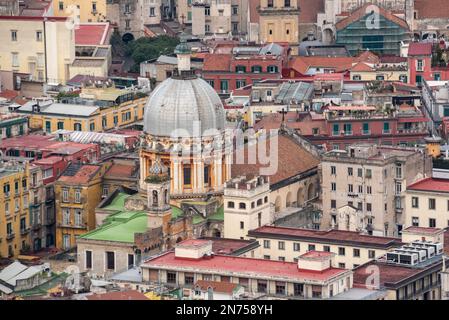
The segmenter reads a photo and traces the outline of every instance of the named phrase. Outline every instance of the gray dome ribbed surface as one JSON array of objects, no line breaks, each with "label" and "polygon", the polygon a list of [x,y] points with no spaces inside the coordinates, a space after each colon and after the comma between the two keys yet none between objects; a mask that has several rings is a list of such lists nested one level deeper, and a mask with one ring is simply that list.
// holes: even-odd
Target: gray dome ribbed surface
[{"label": "gray dome ribbed surface", "polygon": [[218,95],[215,91],[207,82],[200,78],[180,79],[169,78],[161,83],[151,94],[145,107],[144,124],[144,131],[149,134],[157,136],[171,136],[172,132],[177,129],[183,129],[193,135],[194,121],[200,121],[200,133],[203,134],[205,130],[212,129],[223,130],[225,125],[225,114],[223,106]]}]

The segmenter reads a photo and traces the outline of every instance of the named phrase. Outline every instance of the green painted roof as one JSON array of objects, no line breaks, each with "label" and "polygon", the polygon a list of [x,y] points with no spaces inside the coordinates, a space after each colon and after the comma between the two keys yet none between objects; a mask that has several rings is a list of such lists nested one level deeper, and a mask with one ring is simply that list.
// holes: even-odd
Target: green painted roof
[{"label": "green painted roof", "polygon": [[207,218],[214,220],[217,220],[224,221],[224,207],[222,206],[219,208],[218,208],[217,212]]},{"label": "green painted roof", "polygon": [[125,199],[131,196],[125,193],[119,193],[112,201],[108,206],[101,208],[105,210],[117,211],[124,210],[124,207]]},{"label": "green painted roof", "polygon": [[205,219],[200,215],[197,215],[193,216],[193,218],[192,223],[194,224],[198,224],[204,221]]},{"label": "green painted roof", "polygon": [[183,211],[179,208],[175,206],[171,206],[172,212],[172,219],[176,219],[183,215]]},{"label": "green painted roof", "polygon": [[134,233],[143,233],[147,231],[147,216],[145,212],[122,212],[108,218],[106,223],[94,230],[79,237],[80,239],[111,241],[129,243],[134,243]]}]

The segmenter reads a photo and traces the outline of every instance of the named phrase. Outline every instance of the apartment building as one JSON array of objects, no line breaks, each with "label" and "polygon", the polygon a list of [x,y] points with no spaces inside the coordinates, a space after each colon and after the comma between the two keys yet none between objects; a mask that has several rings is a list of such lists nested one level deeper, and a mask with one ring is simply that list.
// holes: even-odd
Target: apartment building
[{"label": "apartment building", "polygon": [[[420,179],[431,176],[432,160],[423,150],[413,148],[381,146],[366,144],[350,145],[347,150],[335,150],[325,153],[322,158],[321,170],[322,180],[323,218],[321,228],[325,229],[331,227],[341,230],[358,231],[364,231],[377,236],[397,236],[401,232],[404,222],[404,192],[408,186]],[[356,210],[345,210],[349,207]],[[352,225],[349,221],[355,221]]]},{"label": "apartment building", "polygon": [[269,199],[270,187],[268,177],[257,177],[250,179],[246,177],[237,177],[226,183],[224,191],[224,237],[231,239],[247,239],[249,230],[255,229],[267,224],[272,223],[273,218],[271,214]]},{"label": "apartment building", "polygon": [[69,67],[75,59],[74,29],[68,27],[67,18],[61,17],[25,16],[0,16],[0,41],[2,45],[0,48],[0,65],[1,69],[29,75],[29,80],[49,83],[54,85],[65,84],[69,77]]},{"label": "apartment building", "polygon": [[89,231],[94,230],[96,226],[95,219],[95,209],[101,200],[101,180],[107,166],[95,165],[89,165],[71,164],[64,172],[55,183],[56,215],[56,248],[61,249],[69,249],[75,246],[76,237]]},{"label": "apartment building", "polygon": [[310,251],[318,251],[329,252],[335,254],[334,259],[335,265],[341,268],[352,269],[364,264],[381,256],[394,248],[401,246],[402,242],[399,238],[371,236],[349,231],[333,230],[326,231],[272,226],[263,226],[263,227],[248,231],[248,238],[254,239],[258,241],[260,245],[255,251],[255,258],[291,262],[297,262],[300,256]]},{"label": "apartment building", "polygon": [[53,14],[58,17],[69,17],[77,20],[81,23],[92,22],[102,22],[107,21],[107,0],[91,0],[87,1],[83,0],[57,0],[52,2],[53,10]]},{"label": "apartment building", "polygon": [[10,162],[2,162],[0,165],[0,185],[2,189],[0,191],[0,249],[0,257],[6,258],[9,257],[16,257],[22,253],[27,252],[31,249],[30,232],[30,217],[28,208],[30,199],[29,194],[29,166]]},{"label": "apartment building", "polygon": [[12,113],[6,113],[4,114],[0,113],[0,140],[11,137],[24,135],[28,134],[28,118],[18,114]]},{"label": "apartment building", "polygon": [[405,218],[404,220],[405,226],[423,227],[438,228],[444,228],[449,227],[449,180],[440,178],[428,177],[408,186],[405,192]]},{"label": "apartment building", "polygon": [[102,93],[85,91],[84,98],[74,100],[64,101],[67,103],[60,103],[52,100],[38,101],[29,101],[17,110],[18,114],[28,115],[30,119],[30,127],[33,129],[41,129],[48,133],[63,129],[66,130],[98,132],[126,126],[143,119],[146,97],[138,96],[133,93],[117,89],[109,89],[99,90]]},{"label": "apartment building", "polygon": [[231,0],[207,0],[203,1],[194,1],[192,4],[192,34],[195,36],[203,37],[207,35],[222,36],[227,37],[232,30],[231,27]]},{"label": "apartment building", "polygon": [[352,289],[352,271],[333,267],[333,254],[328,252],[311,251],[302,255],[296,263],[220,255],[212,254],[212,241],[198,240],[187,240],[177,244],[174,251],[169,251],[145,262],[141,265],[143,281],[167,285],[171,287],[186,287],[193,286],[198,280],[226,282],[239,284],[244,287],[246,292],[270,296],[284,297],[311,298],[319,299],[333,297]]}]

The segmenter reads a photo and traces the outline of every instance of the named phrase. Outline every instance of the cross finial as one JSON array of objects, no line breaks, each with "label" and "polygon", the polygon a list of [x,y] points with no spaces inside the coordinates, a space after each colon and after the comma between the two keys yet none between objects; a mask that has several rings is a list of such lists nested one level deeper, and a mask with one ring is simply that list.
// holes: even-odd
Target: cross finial
[{"label": "cross finial", "polygon": [[286,111],[285,110],[283,107],[281,111],[278,112],[281,114],[282,114],[282,123],[286,122],[285,121],[285,114],[289,113]]}]

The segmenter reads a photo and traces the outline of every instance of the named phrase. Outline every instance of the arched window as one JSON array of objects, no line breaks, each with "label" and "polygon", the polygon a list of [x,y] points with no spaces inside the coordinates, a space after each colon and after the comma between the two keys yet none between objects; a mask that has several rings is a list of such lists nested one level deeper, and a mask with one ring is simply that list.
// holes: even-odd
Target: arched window
[{"label": "arched window", "polygon": [[152,195],[153,200],[152,198],[153,207],[154,205],[155,207],[158,206],[158,192],[155,190],[153,190]]},{"label": "arched window", "polygon": [[246,209],[246,204],[242,202],[240,203],[239,204],[239,209]]},{"label": "arched window", "polygon": [[258,199],[257,202],[257,206],[263,205],[262,204],[262,199]]},{"label": "arched window", "polygon": [[256,66],[252,66],[251,71],[253,73],[261,73],[262,71],[262,67],[259,65],[254,65]]},{"label": "arched window", "polygon": [[164,193],[165,204],[168,204],[169,203],[169,199],[168,190],[165,190]]},{"label": "arched window", "polygon": [[228,203],[228,208],[234,208],[235,206],[234,202],[230,201]]},{"label": "arched window", "polygon": [[265,196],[264,201],[264,203],[267,203],[268,201],[268,196]]}]

